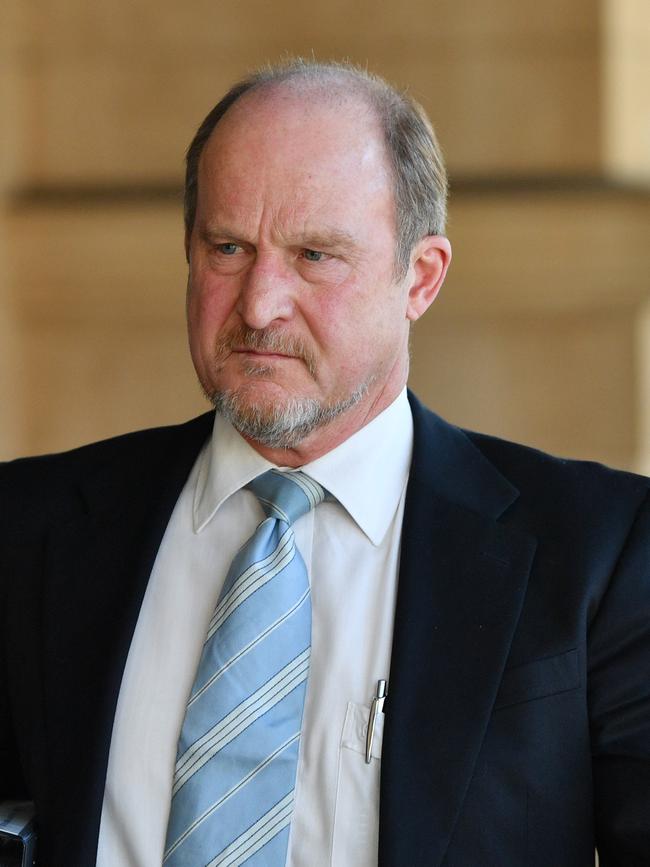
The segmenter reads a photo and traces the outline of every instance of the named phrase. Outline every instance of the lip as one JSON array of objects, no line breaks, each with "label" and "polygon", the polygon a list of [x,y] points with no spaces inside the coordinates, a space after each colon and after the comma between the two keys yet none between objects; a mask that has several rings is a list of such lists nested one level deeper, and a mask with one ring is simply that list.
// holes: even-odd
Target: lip
[{"label": "lip", "polygon": [[244,354],[262,358],[273,359],[292,359],[297,357],[295,356],[272,352],[267,352],[253,349],[243,348],[234,348],[231,352],[238,354]]}]

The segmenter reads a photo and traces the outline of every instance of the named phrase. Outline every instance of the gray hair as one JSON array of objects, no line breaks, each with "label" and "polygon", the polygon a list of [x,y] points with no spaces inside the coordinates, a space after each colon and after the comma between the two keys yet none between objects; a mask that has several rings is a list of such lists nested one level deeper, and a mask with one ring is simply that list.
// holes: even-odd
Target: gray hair
[{"label": "gray hair", "polygon": [[444,234],[446,218],[447,178],[441,151],[433,128],[423,108],[409,96],[395,89],[380,77],[347,62],[318,63],[298,58],[282,64],[266,66],[236,83],[214,107],[202,122],[187,151],[184,202],[185,229],[189,236],[193,228],[197,206],[199,161],[205,145],[215,127],[230,107],[246,93],[266,86],[287,83],[317,87],[323,90],[357,95],[364,100],[375,113],[383,131],[385,147],[394,173],[396,222],[396,271],[403,275],[408,269],[412,247],[424,236]]}]

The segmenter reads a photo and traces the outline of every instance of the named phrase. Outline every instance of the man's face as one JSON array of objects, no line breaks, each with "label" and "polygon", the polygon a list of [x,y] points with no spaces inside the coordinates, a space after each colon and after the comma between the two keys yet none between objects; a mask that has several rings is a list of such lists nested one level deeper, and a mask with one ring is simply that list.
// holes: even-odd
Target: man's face
[{"label": "man's face", "polygon": [[[310,406],[317,429],[311,434],[308,426],[283,442],[292,447],[304,437],[316,438],[320,421],[323,435],[336,439],[336,428],[359,427],[389,404],[404,386],[408,364],[408,289],[405,281],[395,282],[395,217],[392,179],[376,122],[364,106],[350,102],[331,104],[314,97],[283,91],[269,95],[249,94],[227,112],[206,145],[199,166],[197,214],[189,242],[188,324],[192,358],[204,391],[219,404],[225,398],[235,423],[248,438],[276,446],[282,439],[264,441],[263,427]],[[256,419],[257,427],[247,427],[246,419]]]}]

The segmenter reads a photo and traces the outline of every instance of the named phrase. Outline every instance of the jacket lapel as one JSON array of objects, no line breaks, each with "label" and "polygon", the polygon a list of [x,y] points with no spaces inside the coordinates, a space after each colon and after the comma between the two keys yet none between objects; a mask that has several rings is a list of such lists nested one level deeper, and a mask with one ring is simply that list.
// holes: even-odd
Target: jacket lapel
[{"label": "jacket lapel", "polygon": [[405,509],[390,679],[385,722],[381,780],[379,864],[383,867],[397,867],[406,864],[434,867],[442,862],[472,775],[523,602],[535,540],[496,522],[498,517],[514,502],[518,494],[461,431],[446,424],[412,399],[414,422],[414,453]]},{"label": "jacket lapel", "polygon": [[[43,591],[43,649],[45,736],[50,764],[48,778],[57,781],[57,791],[44,794],[50,801],[47,814],[53,816],[52,834],[42,831],[53,847],[51,862],[80,866],[94,863],[114,713],[127,654],[153,563],[172,509],[203,442],[210,435],[211,413],[179,428],[170,428],[134,441],[130,449],[108,445],[101,467],[79,481],[74,510],[53,531],[46,550],[48,582]],[[72,714],[70,708],[83,710]]]}]

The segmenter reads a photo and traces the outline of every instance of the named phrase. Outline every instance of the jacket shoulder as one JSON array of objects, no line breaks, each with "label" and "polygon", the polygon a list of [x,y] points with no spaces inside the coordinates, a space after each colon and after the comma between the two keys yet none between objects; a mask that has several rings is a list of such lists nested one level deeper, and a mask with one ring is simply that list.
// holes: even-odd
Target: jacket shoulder
[{"label": "jacket shoulder", "polygon": [[497,468],[517,486],[529,487],[532,483],[538,493],[537,488],[567,491],[572,488],[579,488],[584,495],[591,491],[595,493],[600,489],[611,495],[616,491],[625,494],[644,496],[650,489],[650,479],[636,473],[611,467],[594,461],[566,458],[548,453],[530,446],[506,440],[487,434],[464,430],[464,434]]},{"label": "jacket shoulder", "polygon": [[21,457],[10,461],[0,463],[0,472],[9,474],[54,472],[61,467],[86,466],[132,453],[159,447],[194,434],[207,434],[211,430],[215,412],[209,412],[183,423],[156,427],[129,432],[60,452],[34,456]]},{"label": "jacket shoulder", "polygon": [[485,504],[494,501],[494,490],[500,490],[495,517],[514,524],[538,537],[572,538],[588,537],[585,541],[591,545],[599,535],[613,540],[625,537],[650,492],[650,479],[634,473],[610,468],[596,462],[563,458],[488,434],[466,430],[448,423],[422,405],[410,394],[415,436],[414,470],[433,476],[435,488],[450,500],[485,513]]},{"label": "jacket shoulder", "polygon": [[605,539],[613,549],[622,545],[650,496],[650,479],[631,472],[615,469],[593,461],[568,459],[548,454],[537,449],[484,434],[466,432],[466,436],[481,452],[519,491],[519,496],[510,513],[503,516],[507,522],[510,517],[535,535],[553,539],[571,539],[576,546],[585,545],[590,551],[602,550]]},{"label": "jacket shoulder", "polygon": [[152,475],[160,471],[161,462],[187,459],[195,457],[201,445],[210,435],[214,414],[210,412],[182,424],[147,429],[128,433],[58,453],[22,458],[0,464],[0,515],[4,521],[9,515],[19,513],[28,521],[30,514],[43,518],[51,510],[59,509],[63,496],[91,477],[100,476],[111,479],[117,484],[121,479],[128,480],[130,485],[145,484]]},{"label": "jacket shoulder", "polygon": [[[423,405],[410,392],[409,396],[414,422],[417,469],[439,466],[434,471],[438,481],[443,475],[443,482],[451,500],[461,495],[459,487],[473,485],[481,475],[494,485],[499,479],[514,489],[517,500],[560,511],[571,501],[579,501],[583,510],[601,502],[611,508],[621,501],[639,504],[650,492],[650,479],[634,473],[609,467],[592,461],[569,459],[544,452],[536,448],[487,434],[461,428],[446,421]],[[485,476],[485,466],[490,468],[489,476]],[[451,476],[452,481],[445,479],[444,475]]]}]

